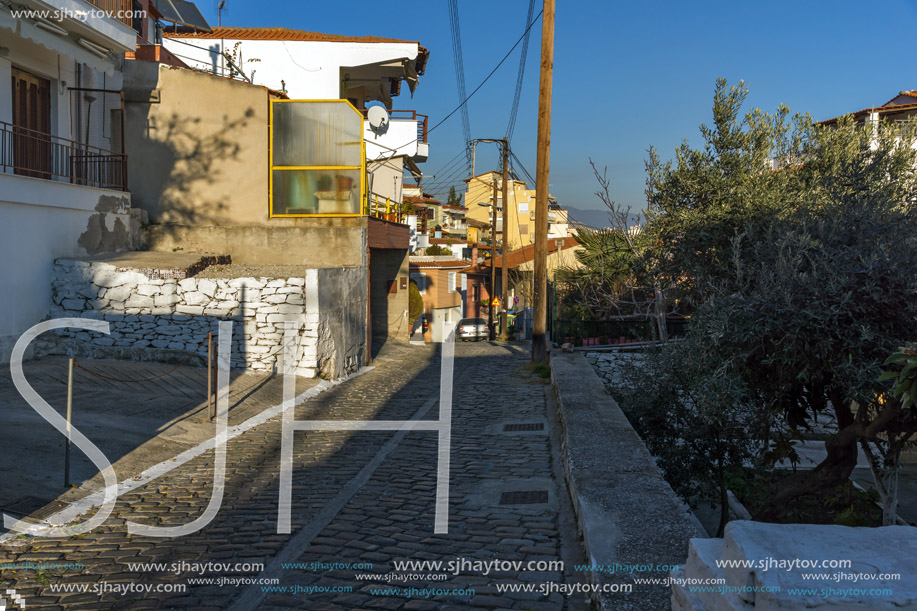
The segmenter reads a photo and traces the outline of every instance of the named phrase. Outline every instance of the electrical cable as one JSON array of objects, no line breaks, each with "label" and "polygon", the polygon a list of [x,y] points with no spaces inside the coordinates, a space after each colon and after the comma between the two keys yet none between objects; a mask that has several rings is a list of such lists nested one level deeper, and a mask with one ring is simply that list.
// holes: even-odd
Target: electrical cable
[{"label": "electrical cable", "polygon": [[515,89],[513,102],[505,137],[509,143],[512,139],[518,112],[518,108],[521,97],[526,62],[530,37],[530,30],[529,25],[532,21],[535,3],[535,0],[529,0],[528,8],[525,25],[526,25],[523,44],[521,51],[520,60]]}]

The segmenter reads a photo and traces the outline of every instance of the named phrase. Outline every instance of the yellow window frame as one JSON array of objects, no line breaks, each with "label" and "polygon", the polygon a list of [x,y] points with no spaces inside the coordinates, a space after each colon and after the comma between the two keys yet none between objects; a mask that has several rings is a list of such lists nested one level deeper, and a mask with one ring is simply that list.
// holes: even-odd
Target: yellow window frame
[{"label": "yellow window frame", "polygon": [[[269,109],[269,191],[268,212],[269,218],[346,218],[366,216],[368,208],[367,195],[366,155],[363,122],[363,114],[347,99],[271,99]],[[273,148],[274,104],[293,102],[323,103],[334,102],[343,102],[353,110],[360,118],[360,134],[361,164],[357,166],[274,166],[273,161]],[[304,214],[274,214],[273,209],[273,179],[275,170],[360,170],[360,213],[326,213]]]}]

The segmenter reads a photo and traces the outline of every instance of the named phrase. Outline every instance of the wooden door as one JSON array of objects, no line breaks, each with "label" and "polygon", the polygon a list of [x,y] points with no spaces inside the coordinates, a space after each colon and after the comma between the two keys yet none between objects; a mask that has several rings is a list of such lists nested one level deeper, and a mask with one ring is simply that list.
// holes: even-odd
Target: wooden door
[{"label": "wooden door", "polygon": [[50,81],[19,69],[12,67],[12,79],[14,142],[14,164],[16,174],[42,178],[50,178],[52,173],[50,132],[51,128],[51,93]]}]

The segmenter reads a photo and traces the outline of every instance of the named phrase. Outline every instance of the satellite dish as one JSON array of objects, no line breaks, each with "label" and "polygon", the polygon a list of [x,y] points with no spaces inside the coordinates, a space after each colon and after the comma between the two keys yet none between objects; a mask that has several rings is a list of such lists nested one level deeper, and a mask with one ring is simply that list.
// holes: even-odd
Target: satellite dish
[{"label": "satellite dish", "polygon": [[367,118],[371,128],[374,132],[378,133],[386,131],[389,123],[389,116],[385,108],[378,106],[373,106],[368,109]]}]

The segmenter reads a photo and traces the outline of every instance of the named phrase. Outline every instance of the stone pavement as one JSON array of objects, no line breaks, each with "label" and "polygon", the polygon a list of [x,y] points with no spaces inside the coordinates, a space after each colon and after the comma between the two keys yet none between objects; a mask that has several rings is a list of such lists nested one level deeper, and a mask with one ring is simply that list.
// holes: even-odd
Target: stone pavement
[{"label": "stone pavement", "polygon": [[[128,479],[157,463],[167,460],[213,436],[215,429],[210,421],[206,401],[206,368],[167,365],[158,363],[79,359],[81,367],[123,380],[147,379],[168,374],[152,382],[124,383],[93,376],[79,368],[75,369],[72,424],[99,447],[113,465],[119,481]],[[71,502],[101,488],[103,482],[94,464],[74,446],[72,454],[71,481],[77,488],[65,489],[63,478],[64,437],[27,404],[13,386],[9,366],[0,368],[0,443],[3,459],[0,463],[0,509],[26,497],[34,499],[32,503],[59,498]],[[231,371],[229,425],[233,426],[282,401],[282,376]],[[28,383],[61,415],[65,415],[68,362],[65,357],[47,357],[24,362],[24,372]],[[316,379],[297,378],[297,394],[321,382]]]},{"label": "stone pavement", "polygon": [[[496,584],[570,584],[569,568],[531,566],[484,574],[483,568],[467,565],[458,573],[429,566],[393,572],[395,561],[555,561],[576,557],[573,529],[565,528],[566,492],[555,474],[549,435],[554,425],[546,381],[529,373],[526,347],[486,343],[456,344],[448,534],[433,535],[438,434],[420,431],[406,433],[397,445],[389,443],[395,434],[387,431],[296,432],[294,448],[292,534],[276,534],[281,423],[276,418],[229,441],[224,502],[216,518],[198,533],[173,539],[127,535],[125,520],[172,527],[187,523],[198,517],[209,500],[213,475],[213,452],[208,452],[158,478],[121,496],[111,517],[99,529],[82,536],[43,539],[20,537],[0,548],[0,562],[82,562],[83,568],[51,568],[42,571],[2,569],[2,589],[14,588],[31,609],[262,608],[339,609],[362,608],[401,609],[577,609],[582,597],[532,592],[498,593]],[[437,419],[440,363],[437,347],[388,343],[371,370],[296,407],[297,420],[378,420]],[[191,583],[199,578],[275,580],[266,592],[260,584]],[[115,590],[141,584],[152,586],[154,591],[122,594]],[[191,563],[232,563],[231,570],[191,567]],[[332,563],[361,563],[365,568],[331,568]],[[164,563],[159,567],[128,566],[134,563]],[[514,430],[504,431],[504,424],[524,425]],[[157,592],[185,585],[186,591]],[[416,592],[434,587],[443,593]],[[61,584],[74,590],[61,592]]]}]

